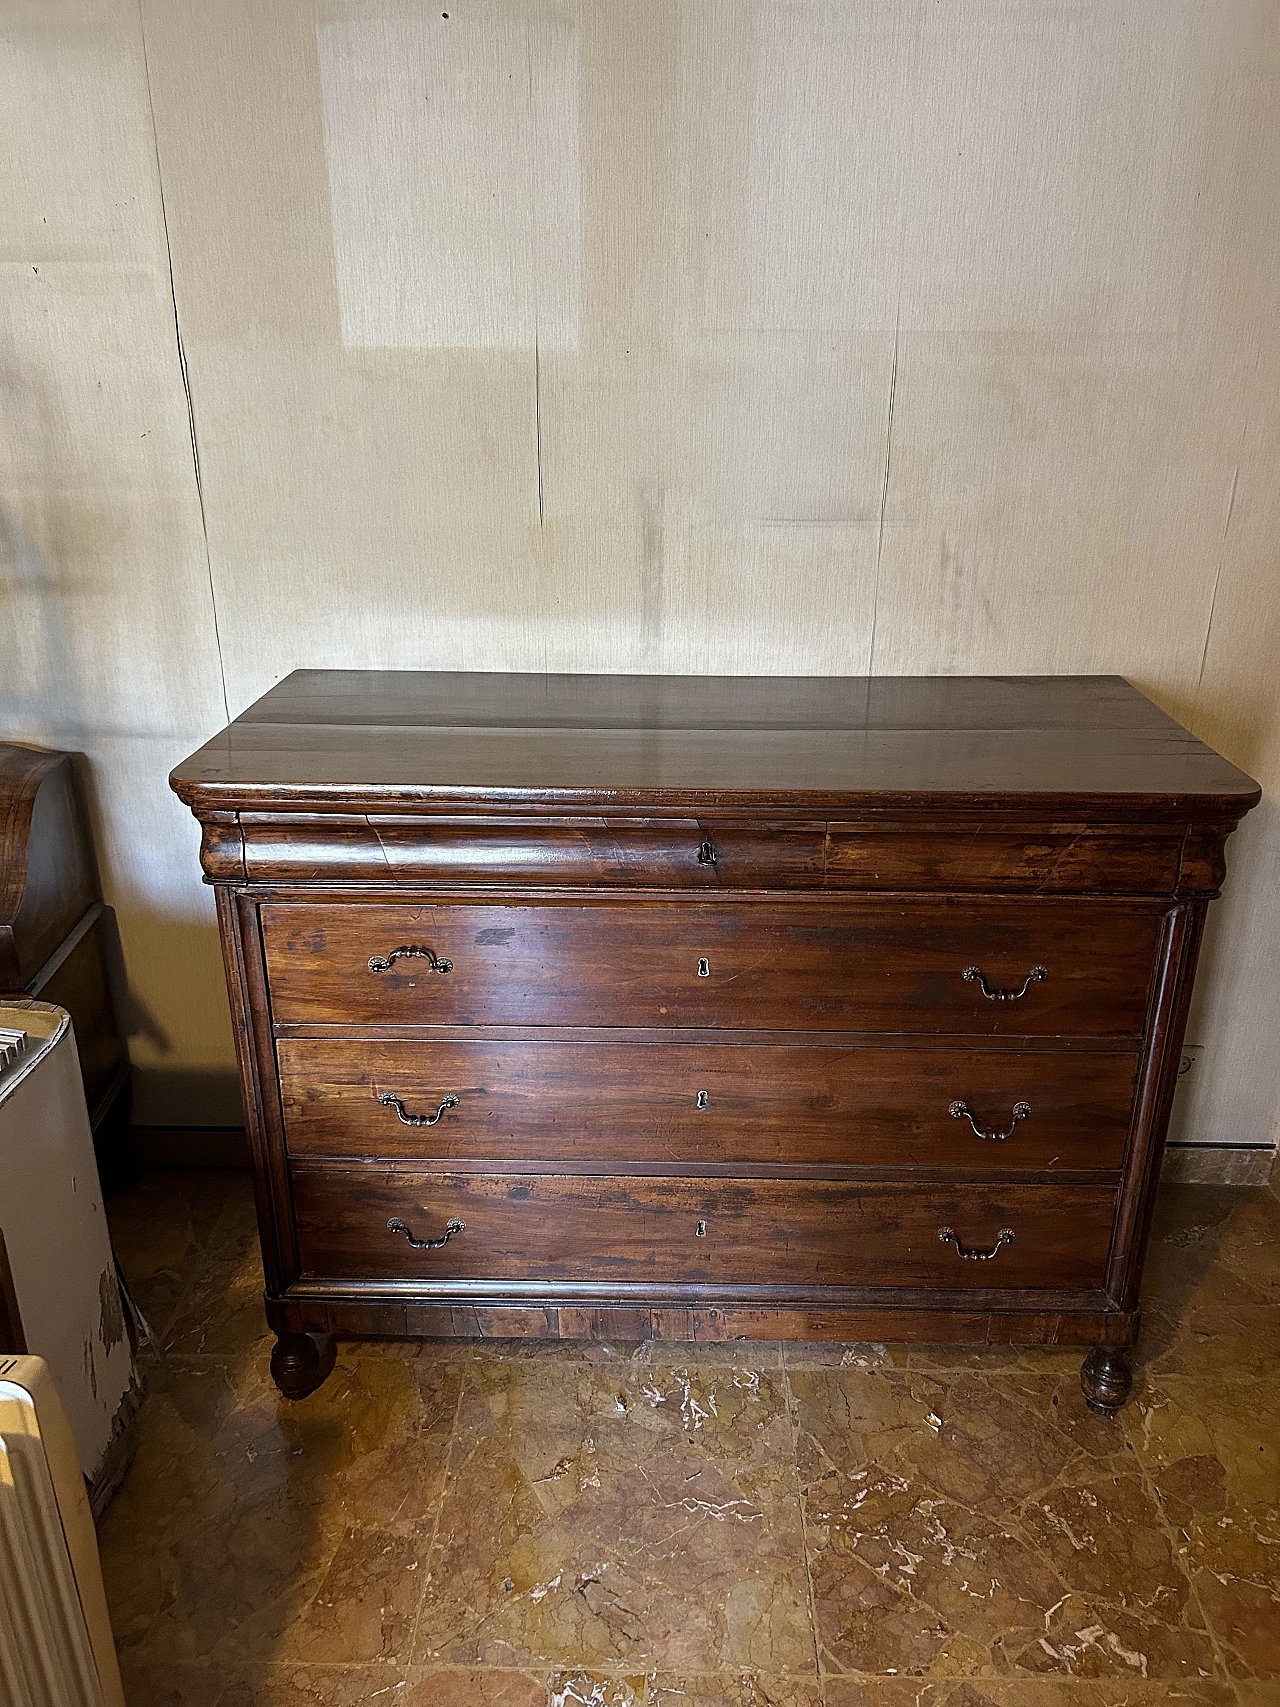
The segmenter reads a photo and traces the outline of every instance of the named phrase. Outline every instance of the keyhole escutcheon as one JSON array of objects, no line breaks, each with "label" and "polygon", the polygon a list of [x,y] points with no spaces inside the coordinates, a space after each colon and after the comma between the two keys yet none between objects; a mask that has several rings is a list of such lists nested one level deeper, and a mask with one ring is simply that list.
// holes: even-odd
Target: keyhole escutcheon
[{"label": "keyhole escutcheon", "polygon": [[710,966],[708,958],[703,957],[698,959],[697,970],[698,977],[709,977],[710,973]]},{"label": "keyhole escutcheon", "polygon": [[700,1090],[696,1093],[695,1104],[696,1109],[706,1109],[709,1105],[709,1093],[705,1090]]},{"label": "keyhole escutcheon", "polygon": [[707,1228],[708,1224],[706,1220],[697,1220],[695,1230],[695,1235],[700,1238],[705,1238],[707,1235]]}]

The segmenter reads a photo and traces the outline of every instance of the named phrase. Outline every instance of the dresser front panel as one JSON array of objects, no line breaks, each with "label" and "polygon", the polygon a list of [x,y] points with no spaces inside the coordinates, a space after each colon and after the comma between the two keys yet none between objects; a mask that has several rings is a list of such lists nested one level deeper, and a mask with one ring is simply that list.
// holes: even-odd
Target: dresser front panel
[{"label": "dresser front panel", "polygon": [[826,885],[877,891],[920,888],[944,892],[1150,894],[1171,893],[1177,882],[1184,832],[1180,825],[1140,824],[1127,826],[1078,824],[1041,826],[987,821],[974,824],[830,823],[825,876]]},{"label": "dresser front panel", "polygon": [[[343,1276],[381,1280],[624,1283],[641,1286],[826,1287],[1099,1289],[1103,1282],[1115,1203],[1112,1190],[1086,1187],[843,1183],[839,1182],[392,1172],[295,1167],[293,1182],[303,1277]],[[417,1249],[391,1222],[399,1220],[416,1240],[440,1239],[453,1219],[464,1224],[441,1249]],[[968,1252],[995,1252],[989,1260],[960,1255],[955,1240]]]},{"label": "dresser front panel", "polygon": [[[271,902],[261,908],[274,1021],[278,1024],[567,1026],[856,1031],[1139,1039],[1143,1028],[1162,913],[1156,904],[952,898],[705,903],[676,896],[652,903],[343,905]],[[403,955],[407,947],[429,952],[450,970],[434,970],[426,957]],[[394,961],[387,971],[369,969],[375,958]],[[989,991],[1024,992],[1014,1000],[983,994]]]},{"label": "dresser front panel", "polygon": [[254,879],[292,881],[321,877],[345,881],[487,886],[646,887],[681,890],[821,888],[823,879],[826,825],[822,822],[702,821],[696,818],[576,817],[476,817],[314,814],[275,815],[243,813],[241,823],[246,873]]},{"label": "dresser front panel", "polygon": [[[1118,1170],[1123,1159],[1138,1061],[1134,1053],[906,1047],[448,1040],[427,1042],[293,1037],[277,1042],[287,1145],[292,1156],[352,1156],[580,1166],[608,1162],[705,1167],[916,1167],[988,1173],[992,1170]],[[1005,1137],[978,1138],[972,1124]],[[405,1124],[405,1118],[434,1120],[431,1126]]]}]

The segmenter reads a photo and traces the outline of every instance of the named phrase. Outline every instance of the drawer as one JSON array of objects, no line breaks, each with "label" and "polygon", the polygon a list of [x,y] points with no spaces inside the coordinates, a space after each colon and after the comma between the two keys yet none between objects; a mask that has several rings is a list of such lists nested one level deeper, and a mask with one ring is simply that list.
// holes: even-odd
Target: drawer
[{"label": "drawer", "polygon": [[1103,901],[904,899],[778,903],[668,901],[660,904],[378,905],[263,904],[261,914],[274,1020],[287,1024],[556,1026],[837,1030],[1137,1039],[1142,1032],[1161,917],[1159,908]]},{"label": "drawer", "polygon": [[287,1145],[293,1156],[357,1156],[584,1166],[600,1161],[705,1167],[932,1167],[957,1171],[1118,1169],[1123,1159],[1138,1057],[1123,1053],[777,1045],[454,1040],[423,1042],[298,1038],[280,1039],[278,1053]]},{"label": "drawer", "polygon": [[[857,1287],[1093,1289],[1102,1286],[1114,1206],[1114,1194],[1104,1189],[1057,1186],[923,1188],[909,1184],[586,1177],[304,1169],[294,1172],[296,1223],[304,1275],[392,1280],[595,1283],[638,1286]],[[463,1224],[441,1247],[423,1249],[408,1242],[443,1239],[452,1220]]]},{"label": "drawer", "polygon": [[458,885],[648,886],[679,890],[822,888],[826,823],[608,817],[451,817],[447,816],[241,813],[245,871],[251,880],[308,880],[322,876],[347,881]]},{"label": "drawer", "polygon": [[977,822],[830,823],[825,876],[828,887],[866,890],[929,889],[944,891],[1027,893],[1172,894],[1177,885],[1184,828],[1181,824],[1090,825],[1076,824],[1035,826],[987,819]]}]

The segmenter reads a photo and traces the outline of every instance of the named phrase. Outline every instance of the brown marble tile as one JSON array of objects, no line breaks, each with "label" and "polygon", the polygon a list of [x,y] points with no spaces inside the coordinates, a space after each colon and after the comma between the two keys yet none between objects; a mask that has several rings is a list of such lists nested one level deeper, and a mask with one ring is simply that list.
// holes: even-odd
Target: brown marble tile
[{"label": "brown marble tile", "polygon": [[1145,1373],[1154,1376],[1178,1375],[1235,1380],[1247,1377],[1266,1379],[1280,1367],[1280,1307],[1263,1304],[1219,1304],[1190,1307],[1178,1318],[1155,1316],[1152,1337],[1141,1345]]},{"label": "brown marble tile", "polygon": [[1179,1314],[1196,1305],[1280,1303],[1280,1200],[1266,1187],[1165,1186],[1160,1189],[1144,1275],[1144,1308],[1156,1303]]},{"label": "brown marble tile", "polygon": [[[252,1667],[157,1665],[125,1668],[122,1676],[129,1707],[366,1707],[402,1707],[408,1703],[425,1707],[425,1697],[415,1697],[402,1668],[384,1665],[334,1666],[266,1662]],[[528,1706],[544,1707],[545,1691]]]},{"label": "brown marble tile", "polygon": [[650,1678],[646,1707],[823,1707],[822,1687],[817,1677],[809,1678],[791,1677],[779,1678],[753,1673],[722,1673],[675,1677],[657,1675]]},{"label": "brown marble tile", "polygon": [[222,1707],[228,1679],[221,1667],[180,1665],[169,1662],[133,1661],[127,1654],[121,1657],[121,1679],[127,1707]]},{"label": "brown marble tile", "polygon": [[162,1340],[167,1353],[179,1356],[242,1357],[265,1347],[268,1352],[275,1338],[266,1321],[263,1303],[264,1281],[256,1236],[241,1247],[206,1255],[206,1266],[178,1302]]},{"label": "brown marble tile", "polygon": [[649,1680],[645,1675],[605,1674],[582,1670],[554,1673],[549,1680],[548,1699],[551,1707],[647,1707],[649,1699]]},{"label": "brown marble tile", "polygon": [[1211,1382],[1170,1377],[1148,1383],[1127,1425],[1147,1474],[1153,1482],[1212,1633],[1224,1651],[1232,1675],[1274,1677],[1280,1700],[1280,1422],[1280,1380]]},{"label": "brown marble tile", "polygon": [[1165,1525],[1121,1431],[1062,1394],[1063,1379],[1029,1366],[1014,1373],[829,1370],[792,1373],[813,1594],[822,1663],[830,1671],[972,1675],[997,1672],[1194,1677],[1214,1669],[1213,1643],[1196,1623],[1190,1590]]},{"label": "brown marble tile", "polygon": [[1280,1707],[1280,1484],[1276,1462],[1279,1205],[1273,1193],[1189,1186],[1162,1193],[1147,1297],[1141,1394],[1117,1424],[1089,1414],[1078,1391],[1079,1351],[673,1342],[436,1341],[346,1344],[327,1384],[297,1405],[281,1400],[270,1380],[251,1197],[245,1175],[168,1174],[112,1199],[111,1216],[123,1262],[176,1349],[151,1366],[137,1462],[99,1530],[105,1572],[132,1707],[350,1707],[366,1701],[428,1707],[1018,1707]]},{"label": "brown marble tile", "polygon": [[545,1676],[528,1672],[491,1668],[418,1668],[410,1668],[405,1694],[388,1698],[388,1707],[548,1707],[548,1686]]},{"label": "brown marble tile", "polygon": [[100,1545],[117,1636],[126,1647],[141,1646],[191,1660],[250,1652],[267,1658],[321,1590],[341,1541],[353,1528],[414,1534],[433,1524],[447,1460],[449,1431],[460,1390],[461,1366],[455,1359],[415,1365],[366,1359],[343,1365],[317,1393],[294,1405],[282,1400],[271,1383],[265,1357],[235,1365],[208,1359],[170,1360],[156,1369],[143,1415],[138,1456],[101,1526]]},{"label": "brown marble tile", "polygon": [[273,1657],[333,1665],[373,1661],[406,1660],[425,1580],[422,1564],[429,1545],[430,1534],[351,1527],[342,1534],[313,1596],[291,1621],[274,1648]]},{"label": "brown marble tile", "polygon": [[778,1674],[814,1666],[797,1494],[784,1392],[777,1376],[758,1368],[595,1366],[478,1360],[472,1367],[462,1402],[415,1657],[424,1662],[579,1665],[710,1672],[737,1666]]},{"label": "brown marble tile", "polygon": [[824,1685],[824,1707],[1236,1707],[1231,1685],[1206,1679],[1174,1684],[1112,1679],[1085,1680],[1056,1678],[956,1680],[952,1679],[828,1678]]},{"label": "brown marble tile", "polygon": [[106,1207],[113,1238],[131,1292],[155,1334],[162,1340],[184,1295],[214,1259],[256,1247],[257,1237],[249,1175],[235,1170],[174,1170],[144,1175],[136,1186],[109,1194]]}]

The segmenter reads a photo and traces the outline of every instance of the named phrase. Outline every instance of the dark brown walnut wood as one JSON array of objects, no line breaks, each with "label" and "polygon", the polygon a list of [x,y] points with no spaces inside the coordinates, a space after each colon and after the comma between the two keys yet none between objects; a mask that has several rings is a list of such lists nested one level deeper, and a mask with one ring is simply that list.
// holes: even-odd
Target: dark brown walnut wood
[{"label": "dark brown walnut wood", "polygon": [[270,1365],[273,1379],[284,1396],[291,1399],[302,1399],[321,1385],[333,1368],[336,1356],[336,1342],[331,1339],[318,1342],[306,1333],[280,1333],[272,1350]]},{"label": "dark brown walnut wood", "polygon": [[1067,893],[1164,893],[1175,887],[1185,832],[1181,825],[1036,825],[960,819],[927,824],[830,824],[824,880],[827,886],[876,890],[923,889],[948,892]]},{"label": "dark brown walnut wood", "polygon": [[775,1287],[812,1292],[831,1287],[909,1287],[945,1291],[1029,1288],[1090,1292],[1101,1287],[1113,1216],[1114,1192],[1104,1187],[893,1183],[562,1176],[500,1173],[412,1174],[298,1167],[293,1178],[302,1270],[307,1275],[414,1279],[435,1296],[466,1295],[466,1283],[494,1281],[510,1296],[524,1283],[571,1282],[619,1286],[731,1288],[740,1296]]},{"label": "dark brown walnut wood", "polygon": [[297,1395],[322,1380],[328,1356],[310,1336],[456,1334],[636,1338],[819,1337],[1095,1346],[1082,1378],[1089,1403],[1108,1411],[1124,1400],[1148,1226],[1206,905],[1223,882],[1225,837],[1258,797],[1257,786],[1119,679],[731,680],[299,671],[174,772],[173,785],[201,821],[203,869],[216,888],[249,1123],[278,1384]]},{"label": "dark brown walnut wood", "polygon": [[241,815],[244,865],[252,879],[277,881],[340,874],[343,879],[382,882],[630,887],[645,886],[692,890],[821,888],[823,880],[826,832],[825,823],[748,823],[690,818],[494,818],[311,815],[294,819],[247,813]]},{"label": "dark brown walnut wood", "polygon": [[1088,1407],[1101,1415],[1113,1416],[1122,1408],[1130,1395],[1132,1384],[1132,1364],[1130,1352],[1125,1348],[1099,1345],[1085,1357],[1081,1374],[1082,1387]]},{"label": "dark brown walnut wood", "polygon": [[75,788],[70,754],[0,743],[0,990],[12,994],[23,990],[98,897],[96,871]]},{"label": "dark brown walnut wood", "polygon": [[1260,798],[1257,785],[1118,678],[670,678],[452,674],[444,672],[296,672],[173,773],[174,789],[197,810],[270,810],[283,805],[380,811],[411,801],[491,807],[505,801],[552,806],[750,806],[750,816],[770,816],[766,803],[843,818],[846,810],[1001,810],[1050,822],[1235,820]]},{"label": "dark brown walnut wood", "polygon": [[[778,903],[610,903],[381,906],[266,904],[263,919],[274,1016],[278,1022],[354,1024],[570,1025],[855,1030],[1038,1036],[1060,1034],[1138,1039],[1142,1031],[1162,911],[1138,905],[934,897]],[[386,971],[370,971],[370,963],[407,947],[428,951],[451,968],[439,973],[424,955],[399,957]],[[1037,966],[1046,970],[1018,1000],[995,1000],[982,989],[1016,991]]]},{"label": "dark brown walnut wood", "polygon": [[110,962],[116,948],[114,915],[102,901],[93,846],[76,783],[71,754],[0,743],[0,999],[32,997],[67,1008],[72,1018],[89,1113],[104,1164],[121,1160],[107,1155],[104,1128],[127,1105],[128,1056],[116,1017],[110,981]]},{"label": "dark brown walnut wood", "polygon": [[287,1147],[297,1157],[416,1158],[593,1170],[602,1162],[754,1172],[759,1169],[939,1168],[971,1174],[1119,1170],[1125,1147],[1138,1062],[1136,1053],[998,1051],[964,1048],[565,1043],[530,1041],[408,1041],[285,1038],[277,1043]]}]

